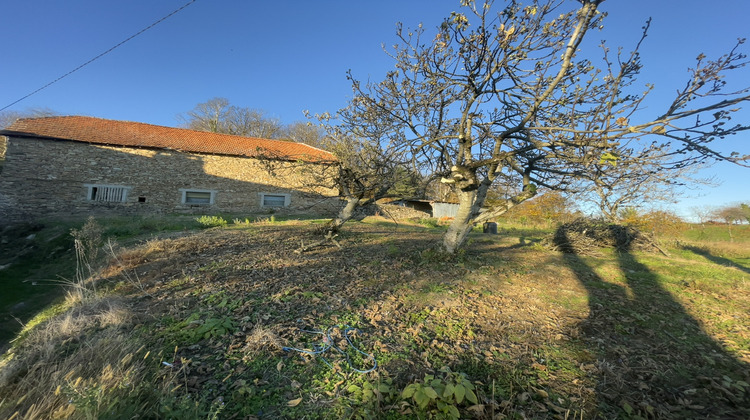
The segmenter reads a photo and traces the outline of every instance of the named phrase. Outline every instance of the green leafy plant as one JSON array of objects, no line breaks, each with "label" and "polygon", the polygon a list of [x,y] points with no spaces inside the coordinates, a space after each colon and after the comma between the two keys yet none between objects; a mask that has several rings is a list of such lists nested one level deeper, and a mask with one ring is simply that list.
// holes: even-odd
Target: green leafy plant
[{"label": "green leafy plant", "polygon": [[219,337],[226,335],[227,333],[234,332],[235,328],[234,323],[230,317],[223,317],[221,318],[209,318],[201,325],[195,329],[194,333],[196,336],[204,338]]},{"label": "green leafy plant", "polygon": [[229,223],[225,219],[220,216],[212,216],[204,215],[195,219],[201,226],[206,228],[222,226],[225,226]]},{"label": "green leafy plant", "polygon": [[386,402],[391,400],[398,395],[397,390],[393,387],[392,378],[386,378],[385,381],[374,384],[366,381],[360,386],[355,384],[350,385],[347,389],[353,399],[361,403],[366,404],[376,402]]},{"label": "green leafy plant", "polygon": [[200,319],[206,314],[201,312],[195,312],[183,320],[176,323],[174,319],[166,318],[162,321],[168,325],[164,332],[167,336],[172,338],[179,344],[195,343],[204,339],[215,337],[221,337],[236,330],[236,326],[232,318],[225,316],[221,317],[214,315],[210,315],[203,321]]},{"label": "green leafy plant", "polygon": [[357,408],[347,413],[347,415],[354,419],[368,419],[383,418],[388,409],[386,406],[395,407],[393,404],[397,402],[400,394],[397,388],[393,386],[393,382],[392,378],[387,377],[382,380],[372,383],[365,380],[360,384],[352,384],[347,387],[347,391],[350,399],[342,404],[347,407],[350,402],[356,404]]},{"label": "green leafy plant", "polygon": [[458,407],[465,403],[478,404],[478,399],[474,391],[475,387],[468,379],[466,374],[458,372],[452,372],[447,366],[439,371],[444,374],[442,378],[437,378],[433,375],[425,375],[424,381],[407,385],[402,392],[402,398],[406,400],[411,399],[418,409],[433,417],[438,418],[456,419],[460,418]]},{"label": "green leafy plant", "polygon": [[242,305],[242,301],[239,299],[232,299],[225,291],[220,291],[215,293],[210,294],[204,298],[204,302],[210,307],[216,309],[222,310],[225,309],[230,311],[234,311]]}]

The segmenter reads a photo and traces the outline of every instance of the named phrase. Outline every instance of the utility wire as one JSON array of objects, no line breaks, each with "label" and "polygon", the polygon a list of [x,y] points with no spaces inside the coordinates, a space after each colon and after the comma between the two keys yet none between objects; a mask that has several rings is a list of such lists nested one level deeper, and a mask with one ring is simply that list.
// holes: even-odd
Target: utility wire
[{"label": "utility wire", "polygon": [[155,26],[184,9],[197,0],[191,0],[189,2],[136,33],[115,45],[107,50],[52,81],[28,94],[4,107],[0,109],[2,111],[22,101],[48,87],[77,71],[112,51]]}]

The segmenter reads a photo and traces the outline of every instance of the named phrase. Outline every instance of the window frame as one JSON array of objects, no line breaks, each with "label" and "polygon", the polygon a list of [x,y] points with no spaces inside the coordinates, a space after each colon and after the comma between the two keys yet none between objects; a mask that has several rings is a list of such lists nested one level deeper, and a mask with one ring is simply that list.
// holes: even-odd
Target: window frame
[{"label": "window frame", "polygon": [[[127,202],[128,195],[132,187],[115,184],[83,184],[87,191],[86,192],[86,201],[94,203],[123,203]],[[109,194],[113,194],[113,192],[106,192],[107,189],[116,190],[122,190],[118,193],[114,192],[114,194],[119,195],[120,199],[116,201],[113,200],[97,199],[102,196],[100,189],[105,189],[103,196],[107,196]]]},{"label": "window frame", "polygon": [[[276,208],[285,208],[290,206],[291,200],[291,194],[287,193],[276,193],[265,192],[259,193],[260,199],[260,207],[263,208],[273,209]],[[267,196],[278,197],[283,197],[284,199],[283,205],[279,206],[270,206],[265,204],[265,200]]]},{"label": "window frame", "polygon": [[[215,204],[216,190],[207,189],[191,188],[183,188],[179,189],[181,196],[181,204],[185,205],[196,206],[207,206]],[[209,202],[191,202],[187,201],[187,197],[188,193],[209,193]]]}]

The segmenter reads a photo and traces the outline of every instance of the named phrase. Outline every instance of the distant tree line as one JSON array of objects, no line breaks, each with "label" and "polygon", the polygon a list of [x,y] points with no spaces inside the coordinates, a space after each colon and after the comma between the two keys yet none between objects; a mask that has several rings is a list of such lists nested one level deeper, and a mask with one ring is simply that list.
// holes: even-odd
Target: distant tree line
[{"label": "distant tree line", "polygon": [[182,122],[181,127],[195,130],[258,138],[282,140],[303,143],[315,147],[321,146],[324,132],[318,125],[303,121],[299,121],[284,125],[278,118],[270,116],[264,110],[232,105],[227,98],[215,97],[205,102],[197,104],[193,109],[176,117]]}]

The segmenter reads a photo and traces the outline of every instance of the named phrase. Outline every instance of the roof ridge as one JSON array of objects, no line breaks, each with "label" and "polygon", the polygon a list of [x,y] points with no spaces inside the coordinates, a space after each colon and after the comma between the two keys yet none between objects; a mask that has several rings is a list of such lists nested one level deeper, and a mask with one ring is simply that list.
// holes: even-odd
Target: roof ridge
[{"label": "roof ridge", "polygon": [[137,125],[188,131],[198,133],[208,133],[212,135],[235,137],[246,139],[256,139],[260,140],[278,142],[300,144],[322,151],[330,153],[326,151],[303,143],[252,136],[244,136],[235,134],[223,133],[208,131],[198,130],[190,128],[178,127],[174,127],[143,122],[126,120],[120,120],[80,115],[62,115],[60,116],[48,116],[34,117],[20,118],[16,121],[25,120],[58,119],[76,118],[87,119],[117,123],[135,124]]},{"label": "roof ridge", "polygon": [[298,142],[237,135],[166,126],[134,121],[115,120],[88,116],[69,115],[20,118],[3,131],[27,135],[93,143],[126,146],[148,147],[183,150],[188,152],[209,153],[258,157],[261,149],[270,157],[294,160],[306,158],[312,161],[330,161],[336,159],[332,153],[319,148]]}]

